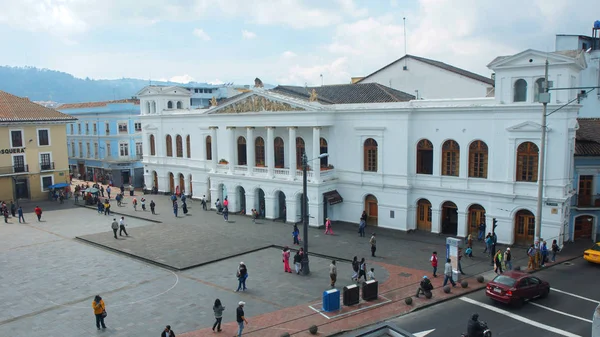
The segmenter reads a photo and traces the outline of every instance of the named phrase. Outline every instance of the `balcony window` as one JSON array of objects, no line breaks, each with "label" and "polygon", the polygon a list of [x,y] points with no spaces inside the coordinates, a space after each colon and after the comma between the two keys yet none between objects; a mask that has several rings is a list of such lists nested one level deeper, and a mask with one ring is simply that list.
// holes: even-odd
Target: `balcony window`
[{"label": "balcony window", "polygon": [[25,156],[23,155],[17,155],[13,156],[13,163],[14,171],[15,173],[22,172],[27,172],[25,162]]},{"label": "balcony window", "polygon": [[593,205],[593,191],[594,175],[579,175],[579,188],[577,198],[578,202],[578,206],[582,207],[591,206]]},{"label": "balcony window", "polygon": [[142,128],[141,123],[134,123],[134,127],[136,132],[141,132],[142,130]]},{"label": "balcony window", "polygon": [[10,132],[11,136],[11,147],[15,148],[19,147],[23,147],[23,131],[21,130],[13,130]]},{"label": "balcony window", "polygon": [[118,132],[121,133],[128,133],[128,127],[127,123],[118,123]]},{"label": "balcony window", "polygon": [[43,171],[50,170],[54,169],[53,164],[51,160],[51,156],[50,153],[44,153],[40,154],[40,170]]},{"label": "balcony window", "polygon": [[129,156],[128,144],[126,143],[120,143],[119,146],[119,154],[122,158],[123,157]]}]

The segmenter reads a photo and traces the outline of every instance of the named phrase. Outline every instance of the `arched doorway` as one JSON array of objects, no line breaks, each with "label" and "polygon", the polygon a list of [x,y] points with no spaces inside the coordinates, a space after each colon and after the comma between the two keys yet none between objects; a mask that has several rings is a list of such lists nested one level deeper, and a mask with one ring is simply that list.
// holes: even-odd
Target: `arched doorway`
[{"label": "arched doorway", "polygon": [[285,153],[284,146],[284,142],[282,138],[280,137],[276,137],[274,141],[274,162],[275,168],[284,168],[285,159],[284,158]]},{"label": "arched doorway", "polygon": [[485,214],[485,210],[480,204],[474,204],[469,207],[468,214],[468,233],[471,234],[473,239],[477,238],[479,230],[479,225],[486,222]]},{"label": "arched doorway", "polygon": [[441,219],[442,225],[442,234],[457,235],[458,223],[458,209],[456,205],[450,201],[446,201],[442,206],[442,215]]},{"label": "arched doorway", "polygon": [[158,184],[158,176],[156,171],[153,171],[152,176],[153,176],[152,180],[153,178],[153,185],[152,187],[156,189],[157,191],[159,187]]},{"label": "arched doorway", "polygon": [[276,218],[283,220],[285,223],[287,214],[286,202],[286,198],[285,194],[281,191],[277,191],[275,195],[276,195],[277,203],[277,211]]},{"label": "arched doorway", "polygon": [[365,203],[364,208],[367,214],[367,225],[377,226],[378,224],[378,202],[376,197],[370,194],[365,197]]},{"label": "arched doorway", "polygon": [[417,229],[420,230],[430,232],[431,230],[432,215],[431,204],[427,199],[420,199],[417,203]]},{"label": "arched doorway", "polygon": [[[320,154],[323,154],[328,153],[328,144],[326,139],[322,137],[320,139]],[[320,159],[320,167],[325,168],[328,166],[328,157],[324,157]]]},{"label": "arched doorway", "polygon": [[594,218],[589,215],[580,215],[575,218],[574,227],[574,240],[586,238],[589,239],[592,237],[592,234],[594,222]]},{"label": "arched doorway", "polygon": [[169,172],[169,191],[171,194],[175,192],[175,186],[174,177],[173,173]]},{"label": "arched doorway", "polygon": [[265,195],[264,191],[260,188],[255,189],[255,208],[259,213],[260,217],[265,217]]},{"label": "arched doorway", "polygon": [[238,161],[237,165],[247,165],[247,153],[246,146],[247,146],[245,137],[241,136],[239,136],[237,142],[237,151],[238,151],[237,155]]},{"label": "arched doorway", "polygon": [[221,204],[226,197],[227,199],[227,189],[225,185],[223,184],[219,184],[217,190],[217,197],[221,202]]},{"label": "arched doorway", "polygon": [[245,190],[242,186],[238,186],[237,189],[237,194],[240,206],[240,214],[246,214],[246,194]]},{"label": "arched doorway", "polygon": [[178,188],[179,186],[179,192],[182,194],[186,193],[185,192],[185,182],[184,175],[180,173],[179,176],[179,183]]},{"label": "arched doorway", "polygon": [[534,242],[535,227],[535,217],[530,211],[526,210],[521,210],[516,213],[514,221],[515,221],[514,238],[514,243],[518,245],[528,245]]},{"label": "arched doorway", "polygon": [[192,176],[190,173],[189,178],[189,182],[188,193],[191,197],[193,194],[193,190],[192,185],[193,187],[192,180]]}]

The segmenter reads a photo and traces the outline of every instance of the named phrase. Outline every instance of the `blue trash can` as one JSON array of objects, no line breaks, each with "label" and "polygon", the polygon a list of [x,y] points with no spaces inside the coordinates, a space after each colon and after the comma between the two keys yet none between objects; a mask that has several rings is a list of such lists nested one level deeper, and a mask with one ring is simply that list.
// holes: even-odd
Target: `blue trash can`
[{"label": "blue trash can", "polygon": [[323,294],[323,308],[322,306],[323,311],[327,312],[336,311],[340,310],[340,291],[336,289],[329,289],[331,290],[324,291]]}]

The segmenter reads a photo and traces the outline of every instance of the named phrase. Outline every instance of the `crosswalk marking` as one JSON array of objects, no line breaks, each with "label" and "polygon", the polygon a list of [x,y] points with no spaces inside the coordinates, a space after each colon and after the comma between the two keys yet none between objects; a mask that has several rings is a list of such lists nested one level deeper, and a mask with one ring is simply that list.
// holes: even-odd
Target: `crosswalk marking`
[{"label": "crosswalk marking", "polygon": [[548,310],[562,315],[577,319],[590,323],[593,323],[593,321],[588,319],[582,318],[581,317],[566,313],[540,304],[532,302],[529,302],[529,304]]},{"label": "crosswalk marking", "polygon": [[599,304],[600,304],[600,301],[595,300],[571,293],[554,288],[551,288],[552,291],[565,294],[570,296],[574,297],[594,303]]}]

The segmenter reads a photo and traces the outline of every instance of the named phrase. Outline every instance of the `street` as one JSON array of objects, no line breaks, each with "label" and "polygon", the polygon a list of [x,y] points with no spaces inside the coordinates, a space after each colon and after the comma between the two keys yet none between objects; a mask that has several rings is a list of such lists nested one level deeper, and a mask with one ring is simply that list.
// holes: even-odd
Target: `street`
[{"label": "street", "polygon": [[391,321],[398,326],[408,331],[415,332],[434,330],[427,334],[421,334],[420,337],[444,337],[459,336],[466,331],[468,321],[473,313],[479,313],[480,320],[487,322],[494,336],[509,336],[548,337],[553,336],[586,337],[591,335],[592,319],[593,313],[600,300],[600,289],[597,285],[599,276],[600,266],[590,264],[582,259],[578,259],[535,273],[536,276],[550,283],[551,289],[550,295],[544,299],[537,299],[526,304],[520,309],[492,302],[485,294],[484,290],[418,311]]}]

